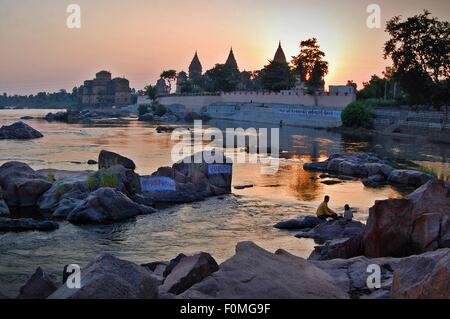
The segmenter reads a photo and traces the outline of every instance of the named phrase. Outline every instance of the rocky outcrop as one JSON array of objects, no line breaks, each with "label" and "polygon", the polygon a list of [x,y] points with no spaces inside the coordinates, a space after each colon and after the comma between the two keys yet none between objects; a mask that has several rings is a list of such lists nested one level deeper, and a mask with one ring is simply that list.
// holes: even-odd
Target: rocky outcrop
[{"label": "rocky outcrop", "polygon": [[291,219],[286,221],[281,221],[274,225],[274,227],[278,229],[299,230],[304,229],[306,228],[311,229],[325,222],[325,221],[314,216],[303,216],[305,217],[300,217],[295,219]]},{"label": "rocky outcrop", "polygon": [[320,162],[305,163],[303,167],[307,170],[313,170],[331,173],[334,175],[347,175],[360,177],[365,186],[370,187],[378,187],[383,185],[387,182],[395,184],[399,184],[413,186],[420,186],[434,178],[430,175],[416,170],[397,170],[390,166],[388,161],[383,160],[371,153],[358,152],[356,153],[339,153],[331,155],[327,160]]},{"label": "rocky outcrop", "polygon": [[420,186],[426,183],[434,177],[430,175],[419,171],[411,170],[393,170],[388,177],[388,180],[390,183],[403,184],[414,186]]},{"label": "rocky outcrop", "polygon": [[20,292],[17,298],[20,299],[45,299],[57,290],[58,286],[54,280],[46,273],[39,267],[35,272],[30,278],[25,285],[20,288]]},{"label": "rocky outcrop", "polygon": [[332,277],[303,258],[294,256],[280,249],[275,255],[249,242],[242,242],[236,246],[236,255],[221,264],[219,270],[193,286],[180,295],[181,298],[189,298],[250,299],[299,299],[328,298],[332,299],[339,298],[347,298],[348,296],[343,290],[334,284]]},{"label": "rocky outcrop", "polygon": [[41,133],[25,123],[20,121],[8,126],[4,126],[0,127],[0,140],[5,139],[30,139],[41,138],[43,137],[42,133]]},{"label": "rocky outcrop", "polygon": [[53,184],[51,188],[40,197],[38,202],[39,210],[45,214],[52,214],[52,217],[58,219],[65,219],[70,212],[89,196],[89,192],[86,174],[81,174],[78,176],[70,177],[59,179]]},{"label": "rocky outcrop", "polygon": [[146,113],[141,115],[140,115],[138,119],[139,121],[148,122],[153,122],[154,120],[154,114],[152,113]]},{"label": "rocky outcrop", "polygon": [[219,269],[219,267],[213,257],[207,253],[202,252],[191,256],[183,256],[181,259],[165,278],[164,283],[161,287],[161,291],[178,295],[182,293],[195,284],[201,281]]},{"label": "rocky outcrop", "polygon": [[426,253],[422,255],[405,258],[401,260],[395,268],[391,293],[393,298],[400,299],[450,299],[450,249],[442,249],[437,251]]},{"label": "rocky outcrop", "polygon": [[106,169],[117,165],[121,165],[126,168],[128,169],[135,170],[136,166],[134,162],[130,159],[116,153],[104,150],[102,150],[99,155],[98,163],[99,165],[99,169]]},{"label": "rocky outcrop", "polygon": [[52,294],[48,299],[150,299],[157,298],[158,294],[158,280],[152,275],[150,271],[141,266],[135,264],[131,262],[119,259],[109,254],[103,254],[91,263],[81,270],[81,289],[70,289],[65,284]]},{"label": "rocky outcrop", "polygon": [[389,199],[375,202],[374,206],[370,208],[366,229],[364,233],[364,250],[366,256],[373,257],[389,256],[402,257],[434,250],[441,248],[450,247],[450,185],[444,181],[436,180],[431,180],[404,199]]},{"label": "rocky outcrop", "polygon": [[31,231],[52,231],[58,229],[59,225],[57,223],[49,221],[40,221],[29,218],[23,219],[16,219],[4,218],[0,217],[0,231],[16,232]]},{"label": "rocky outcrop", "polygon": [[140,215],[153,213],[154,209],[134,202],[121,192],[111,188],[100,188],[92,193],[69,213],[67,220],[73,223],[89,223],[100,224],[116,222]]},{"label": "rocky outcrop", "polygon": [[349,238],[362,235],[366,226],[360,222],[356,221],[346,221],[342,219],[338,220],[328,221],[324,223],[320,224],[313,229],[300,232],[295,236],[298,238],[309,238],[314,239],[320,241],[324,241],[336,239]]},{"label": "rocky outcrop", "polygon": [[[231,160],[227,159],[222,153],[216,154],[217,158],[223,159],[217,163],[208,164],[204,158],[209,154],[205,152],[196,154],[183,160],[182,162],[176,163],[171,167],[164,167],[160,168],[150,176],[141,177],[141,185],[143,179],[151,179],[151,186],[142,188],[142,193],[140,197],[134,199],[140,203],[153,202],[169,202],[173,203],[198,201],[210,196],[217,196],[231,193],[232,173],[232,167]],[[195,162],[197,158],[200,158],[200,163]],[[170,187],[164,188],[162,184]]]},{"label": "rocky outcrop", "polygon": [[5,201],[9,207],[13,206],[24,207],[36,206],[39,197],[49,189],[53,185],[42,176],[38,174],[30,167],[26,164],[19,162],[7,162],[0,167],[0,186],[3,190],[3,196]]}]

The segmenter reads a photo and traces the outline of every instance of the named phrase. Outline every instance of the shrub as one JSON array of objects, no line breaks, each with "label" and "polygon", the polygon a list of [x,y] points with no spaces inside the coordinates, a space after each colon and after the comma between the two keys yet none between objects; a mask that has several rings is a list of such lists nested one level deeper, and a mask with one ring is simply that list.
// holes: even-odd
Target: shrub
[{"label": "shrub", "polygon": [[342,121],[344,126],[348,127],[359,128],[372,128],[372,122],[373,116],[371,108],[362,102],[356,101],[351,103],[343,110],[341,115]]},{"label": "shrub", "polygon": [[147,113],[148,113],[148,106],[144,104],[140,104],[138,108],[139,117],[140,116],[141,116]]},{"label": "shrub", "polygon": [[88,176],[87,182],[88,186],[88,190],[91,192],[95,190],[96,188],[96,180],[94,176]]},{"label": "shrub", "polygon": [[154,115],[159,116],[163,116],[167,111],[166,107],[156,102],[154,102],[151,107],[153,111]]},{"label": "shrub", "polygon": [[100,183],[99,181],[100,188],[107,187],[113,188],[117,188],[118,184],[118,180],[117,175],[112,174],[114,175],[101,174],[100,177]]},{"label": "shrub", "polygon": [[47,175],[48,181],[52,183],[56,181],[55,174],[51,172],[50,171]]}]

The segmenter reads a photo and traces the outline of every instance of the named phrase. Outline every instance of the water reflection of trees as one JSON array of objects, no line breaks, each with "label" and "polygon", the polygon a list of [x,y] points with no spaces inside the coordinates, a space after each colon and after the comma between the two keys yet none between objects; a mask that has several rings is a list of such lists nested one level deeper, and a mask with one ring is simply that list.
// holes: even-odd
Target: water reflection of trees
[{"label": "water reflection of trees", "polygon": [[323,188],[323,184],[319,183],[318,176],[319,173],[315,172],[311,172],[305,171],[301,165],[292,165],[289,170],[292,177],[292,181],[289,185],[289,188],[295,192],[297,199],[304,201],[314,201],[317,197],[319,193],[318,191]]}]

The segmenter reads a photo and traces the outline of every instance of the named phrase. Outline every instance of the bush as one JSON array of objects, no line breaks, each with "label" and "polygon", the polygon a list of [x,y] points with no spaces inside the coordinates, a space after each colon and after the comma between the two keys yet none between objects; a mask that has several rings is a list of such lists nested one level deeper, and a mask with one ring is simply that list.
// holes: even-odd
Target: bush
[{"label": "bush", "polygon": [[351,103],[343,110],[341,115],[342,121],[344,126],[348,127],[359,128],[372,128],[372,122],[373,116],[371,108],[362,102],[356,101]]},{"label": "bush", "polygon": [[144,104],[140,104],[138,108],[139,117],[140,116],[141,116],[147,113],[148,113],[148,106]]},{"label": "bush", "polygon": [[163,116],[167,111],[166,107],[156,102],[154,102],[151,108],[152,108],[154,115],[159,116]]}]

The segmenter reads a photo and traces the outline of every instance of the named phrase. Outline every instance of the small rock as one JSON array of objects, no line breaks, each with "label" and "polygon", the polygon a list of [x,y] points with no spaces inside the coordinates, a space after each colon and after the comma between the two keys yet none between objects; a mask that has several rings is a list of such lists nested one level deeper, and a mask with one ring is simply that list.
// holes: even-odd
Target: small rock
[{"label": "small rock", "polygon": [[45,299],[58,289],[56,282],[52,280],[48,274],[46,273],[39,267],[27,282],[25,285],[20,288],[20,292],[17,298],[20,299]]},{"label": "small rock", "polygon": [[240,190],[248,188],[251,188],[255,186],[252,184],[245,184],[243,185],[238,185],[234,186],[235,189]]},{"label": "small rock", "polygon": [[386,182],[386,180],[384,176],[382,175],[372,175],[367,178],[363,179],[362,182],[366,187],[376,187],[383,186]]},{"label": "small rock", "polygon": [[325,180],[320,182],[320,183],[327,185],[333,185],[340,184],[343,182],[339,180]]},{"label": "small rock", "polygon": [[13,124],[8,126],[4,126],[0,127],[0,140],[5,139],[30,139],[41,138],[43,137],[42,133],[41,133],[30,126],[22,122],[17,122]]},{"label": "small rock", "polygon": [[279,222],[273,226],[278,229],[295,229],[300,230],[305,228],[310,229],[315,227],[320,224],[324,223],[325,221],[314,216],[307,216],[299,218],[280,222]]},{"label": "small rock", "polygon": [[166,278],[160,290],[170,293],[177,294],[177,295],[182,293],[195,284],[201,281],[219,269],[219,267],[213,257],[207,253],[202,252],[195,255],[183,257]]},{"label": "small rock", "polygon": [[88,160],[87,163],[89,165],[95,165],[99,163],[95,160]]},{"label": "small rock", "polygon": [[136,166],[134,162],[130,159],[116,153],[108,151],[102,150],[99,155],[99,159],[98,161],[99,165],[99,169],[106,169],[117,165],[121,165],[126,168],[128,169],[135,170]]}]

